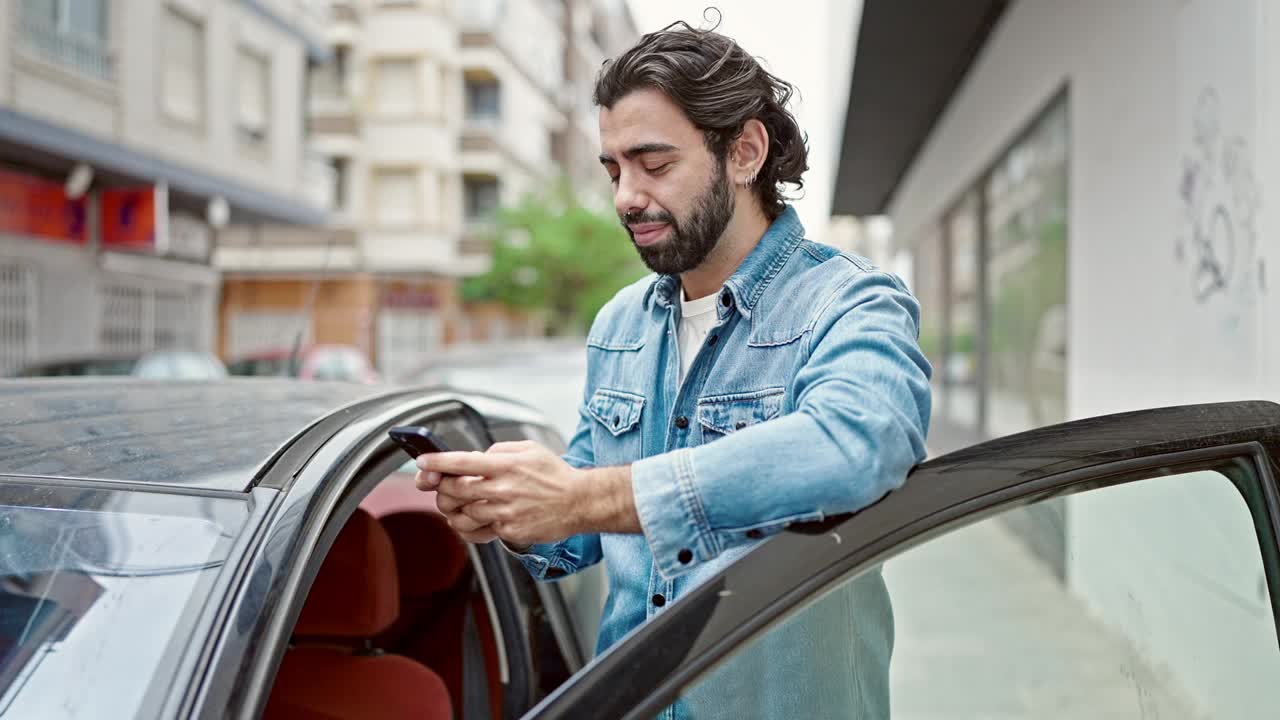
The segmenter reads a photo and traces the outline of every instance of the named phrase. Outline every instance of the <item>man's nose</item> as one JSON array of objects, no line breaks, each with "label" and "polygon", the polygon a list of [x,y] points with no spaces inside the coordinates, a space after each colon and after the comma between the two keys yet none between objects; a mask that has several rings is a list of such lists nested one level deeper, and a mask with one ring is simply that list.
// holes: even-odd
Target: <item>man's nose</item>
[{"label": "man's nose", "polygon": [[623,173],[619,178],[614,197],[616,211],[620,217],[632,212],[643,212],[648,203],[648,198],[642,189],[630,178],[628,173]]}]

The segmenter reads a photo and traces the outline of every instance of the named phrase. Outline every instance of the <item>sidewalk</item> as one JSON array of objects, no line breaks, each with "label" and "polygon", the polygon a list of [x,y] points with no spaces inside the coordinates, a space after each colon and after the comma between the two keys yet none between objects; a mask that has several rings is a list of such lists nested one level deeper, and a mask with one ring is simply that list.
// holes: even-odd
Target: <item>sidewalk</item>
[{"label": "sidewalk", "polygon": [[1172,720],[1199,718],[1171,684],[1149,668],[1120,636],[1101,625],[999,521],[987,520],[915,547],[885,565],[884,575],[892,597],[897,637],[891,670],[892,717],[896,720],[936,720],[1038,718],[1156,718]]}]

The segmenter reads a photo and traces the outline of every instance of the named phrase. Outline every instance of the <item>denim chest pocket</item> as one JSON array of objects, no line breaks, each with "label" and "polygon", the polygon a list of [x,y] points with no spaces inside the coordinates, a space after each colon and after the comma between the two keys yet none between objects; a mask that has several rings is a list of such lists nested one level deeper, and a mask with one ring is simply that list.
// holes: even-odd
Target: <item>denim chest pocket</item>
[{"label": "denim chest pocket", "polygon": [[750,392],[708,396],[698,400],[696,415],[704,443],[777,417],[781,413],[786,389],[779,387]]},{"label": "denim chest pocket", "polygon": [[596,421],[591,432],[596,465],[601,466],[628,463],[640,459],[642,450],[641,435],[641,421],[645,400],[643,396],[611,389],[597,389],[587,404],[587,411]]}]

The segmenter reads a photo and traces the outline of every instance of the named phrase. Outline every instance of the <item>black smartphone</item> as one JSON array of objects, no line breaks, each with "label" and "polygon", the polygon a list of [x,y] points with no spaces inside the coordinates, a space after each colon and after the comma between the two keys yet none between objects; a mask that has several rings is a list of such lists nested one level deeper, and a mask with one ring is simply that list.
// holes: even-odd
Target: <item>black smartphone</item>
[{"label": "black smartphone", "polygon": [[448,449],[435,433],[426,427],[418,426],[400,426],[389,429],[388,434],[410,457],[415,459],[421,454],[447,451]]}]

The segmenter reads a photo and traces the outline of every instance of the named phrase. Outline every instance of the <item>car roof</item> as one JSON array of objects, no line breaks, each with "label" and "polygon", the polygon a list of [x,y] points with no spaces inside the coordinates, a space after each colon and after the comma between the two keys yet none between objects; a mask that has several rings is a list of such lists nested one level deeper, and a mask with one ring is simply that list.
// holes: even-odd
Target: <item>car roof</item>
[{"label": "car roof", "polygon": [[390,388],[346,383],[303,383],[292,380],[244,378],[214,381],[149,381],[97,378],[75,379],[6,380],[0,383],[0,474],[134,482],[217,490],[244,491],[258,468],[294,436],[314,422],[360,400],[387,394]]}]

